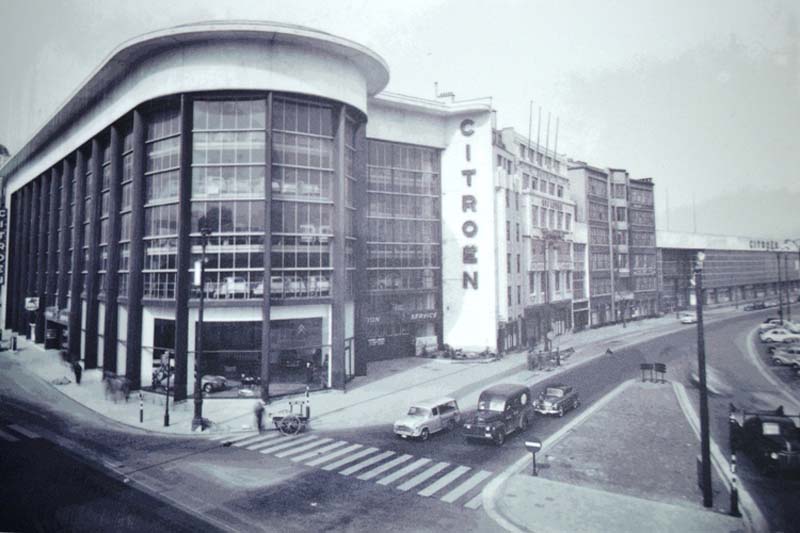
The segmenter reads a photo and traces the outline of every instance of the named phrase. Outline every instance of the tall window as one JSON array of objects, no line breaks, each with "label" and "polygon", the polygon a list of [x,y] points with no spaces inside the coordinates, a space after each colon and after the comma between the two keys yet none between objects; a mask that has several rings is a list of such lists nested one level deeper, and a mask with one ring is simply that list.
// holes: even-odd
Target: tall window
[{"label": "tall window", "polygon": [[100,237],[98,249],[98,263],[97,267],[98,277],[98,296],[105,294],[107,286],[108,256],[109,233],[110,223],[110,214],[109,210],[110,206],[111,168],[111,158],[110,141],[107,139],[103,142],[101,151],[102,157],[100,197]]},{"label": "tall window", "polygon": [[145,298],[174,299],[176,284],[178,196],[178,188],[180,157],[180,109],[176,106],[153,110],[147,117],[145,151],[144,248],[143,293]]},{"label": "tall window", "polygon": [[82,294],[87,290],[87,274],[89,266],[89,249],[92,244],[92,240],[90,237],[90,221],[92,217],[93,207],[92,189],[93,175],[92,171],[93,165],[93,159],[91,155],[87,155],[86,160],[86,173],[81,177],[84,181],[84,220],[82,221],[83,227],[83,252],[80,259],[81,281]]},{"label": "tall window", "polygon": [[120,200],[120,235],[118,276],[119,295],[126,296],[129,278],[131,223],[133,167],[133,134],[130,125],[123,130],[121,195]]}]

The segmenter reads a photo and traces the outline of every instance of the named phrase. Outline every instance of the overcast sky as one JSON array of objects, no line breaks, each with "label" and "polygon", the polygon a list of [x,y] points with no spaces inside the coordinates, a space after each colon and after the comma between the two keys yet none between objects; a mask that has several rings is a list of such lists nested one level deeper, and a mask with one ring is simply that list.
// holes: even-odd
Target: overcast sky
[{"label": "overcast sky", "polygon": [[[14,154],[117,45],[138,34],[179,24],[214,19],[257,19],[303,24],[366,44],[386,59],[391,69],[390,91],[431,98],[437,80],[441,91],[453,91],[457,98],[492,96],[500,126],[512,126],[527,134],[530,102],[560,120],[559,150],[594,165],[629,169],[633,177],[654,177],[659,226],[666,228],[665,206],[669,204],[671,229],[693,230],[692,204],[710,214],[721,202],[737,208],[698,218],[698,231],[800,238],[800,175],[800,1],[640,1],[481,1],[450,0],[252,1],[188,0],[119,2],[87,0],[0,0],[0,48],[4,54],[0,80],[0,141]],[[749,205],[778,197],[786,208],[772,210],[770,205]],[[758,223],[751,231],[744,223],[748,218]]]}]

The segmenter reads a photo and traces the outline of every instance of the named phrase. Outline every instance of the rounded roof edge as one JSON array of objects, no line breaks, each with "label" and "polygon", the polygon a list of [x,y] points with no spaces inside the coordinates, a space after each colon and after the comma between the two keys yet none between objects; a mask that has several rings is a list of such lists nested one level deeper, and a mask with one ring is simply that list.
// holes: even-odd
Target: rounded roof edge
[{"label": "rounded roof edge", "polygon": [[219,20],[184,24],[142,34],[125,41],[114,49],[67,98],[47,120],[2,168],[3,174],[7,177],[17,171],[28,159],[45,145],[83,109],[87,102],[93,102],[101,92],[127,73],[131,64],[161,49],[174,45],[230,39],[250,39],[306,46],[339,55],[351,61],[364,75],[367,87],[367,97],[377,94],[385,88],[389,80],[389,67],[385,60],[374,51],[356,42],[318,30],[298,25],[266,21],[244,20]]}]

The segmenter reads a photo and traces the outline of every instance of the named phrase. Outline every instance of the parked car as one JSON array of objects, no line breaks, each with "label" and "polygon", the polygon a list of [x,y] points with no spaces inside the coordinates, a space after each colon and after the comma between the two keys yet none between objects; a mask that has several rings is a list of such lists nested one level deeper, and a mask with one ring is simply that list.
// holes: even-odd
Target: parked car
[{"label": "parked car", "polygon": [[766,309],[766,307],[765,303],[763,300],[752,302],[745,304],[743,308],[745,311]]},{"label": "parked car", "polygon": [[247,283],[244,277],[236,276],[225,277],[217,290],[217,296],[221,298],[229,298],[244,297],[248,294]]},{"label": "parked car", "polygon": [[484,390],[479,397],[477,412],[468,417],[465,421],[463,428],[463,434],[467,441],[474,439],[490,440],[499,446],[504,444],[506,436],[517,430],[525,431],[533,419],[534,415],[530,390],[527,386],[515,384],[499,384]]},{"label": "parked car", "polygon": [[729,420],[732,450],[743,450],[759,468],[769,473],[800,469],[800,433],[792,418],[785,415],[782,407],[772,411],[755,412],[751,413],[745,412],[738,416],[733,412]]},{"label": "parked car", "polygon": [[777,317],[768,317],[762,323],[758,325],[759,332],[763,332],[770,329],[777,327],[781,327],[781,319]]},{"label": "parked car", "polygon": [[201,379],[201,386],[202,390],[206,393],[210,393],[227,389],[228,387],[227,379],[223,376],[217,375],[203,375]]},{"label": "parked car", "polygon": [[423,441],[427,441],[431,434],[447,429],[452,430],[457,426],[461,419],[461,414],[457,402],[452,398],[446,397],[435,400],[420,402],[411,406],[405,416],[394,423],[393,432],[402,438],[418,438]]},{"label": "parked car", "polygon": [[779,344],[772,344],[767,347],[767,352],[770,356],[777,351],[783,349],[788,344],[800,343],[800,337],[798,338],[786,339],[783,343]]},{"label": "parked car", "polygon": [[697,323],[697,315],[692,312],[685,312],[681,314],[679,319],[682,324],[690,324]]},{"label": "parked car", "polygon": [[788,343],[795,342],[800,339],[800,335],[793,333],[785,328],[775,328],[762,332],[760,336],[761,341],[766,343],[775,342],[783,342]]},{"label": "parked car", "polygon": [[795,345],[785,347],[781,347],[774,350],[771,356],[771,362],[776,365],[791,366],[795,369],[800,369],[800,345],[795,344]]},{"label": "parked car", "polygon": [[533,404],[535,412],[547,415],[554,414],[560,417],[564,415],[568,410],[577,408],[580,404],[579,396],[572,386],[561,384],[548,385]]}]

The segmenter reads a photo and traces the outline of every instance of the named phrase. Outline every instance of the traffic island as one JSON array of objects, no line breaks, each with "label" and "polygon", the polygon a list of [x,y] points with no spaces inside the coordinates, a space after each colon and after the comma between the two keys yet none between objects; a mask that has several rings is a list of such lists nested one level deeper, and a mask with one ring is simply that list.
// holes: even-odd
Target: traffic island
[{"label": "traffic island", "polygon": [[537,457],[537,478],[531,475],[530,462],[525,469],[511,476],[501,490],[497,502],[497,512],[520,529],[539,532],[560,531],[704,531],[744,531],[743,520],[725,515],[729,497],[721,480],[715,476],[712,482],[716,512],[704,508],[696,470],[696,457],[699,452],[699,443],[683,414],[671,386],[660,383],[627,382],[623,390],[554,442],[547,443]]}]

